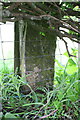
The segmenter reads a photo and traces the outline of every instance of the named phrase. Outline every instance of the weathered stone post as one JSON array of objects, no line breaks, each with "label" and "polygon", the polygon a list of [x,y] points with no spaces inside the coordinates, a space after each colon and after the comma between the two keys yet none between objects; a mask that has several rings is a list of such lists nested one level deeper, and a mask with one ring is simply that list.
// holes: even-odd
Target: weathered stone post
[{"label": "weathered stone post", "polygon": [[54,61],[55,57],[56,41],[56,33],[55,33],[51,30],[49,28],[48,23],[47,25],[46,21],[40,21],[42,22],[37,21],[33,22],[35,21],[27,21],[27,33],[25,47],[25,55],[26,59],[25,61],[26,69],[26,73],[31,74],[31,76],[27,77],[27,82],[29,82],[29,84],[33,87],[31,88],[36,88],[42,86],[46,86],[51,85],[51,86],[53,85],[54,73]]},{"label": "weathered stone post", "polygon": [[[31,87],[35,90],[38,87],[43,86],[48,87],[49,85],[51,86],[53,85],[54,73],[54,61],[55,57],[56,41],[56,33],[53,31],[49,29],[49,25],[45,22],[47,21],[34,21],[26,20],[28,21],[23,21],[23,23],[20,24],[19,28],[20,28],[19,34],[20,38],[20,69],[23,77],[24,75],[24,73],[29,75],[30,76],[26,77],[26,82],[28,82]],[[28,88],[26,85],[24,88],[24,92],[26,90],[28,90]],[[22,24],[22,28],[21,25],[21,24]]]}]

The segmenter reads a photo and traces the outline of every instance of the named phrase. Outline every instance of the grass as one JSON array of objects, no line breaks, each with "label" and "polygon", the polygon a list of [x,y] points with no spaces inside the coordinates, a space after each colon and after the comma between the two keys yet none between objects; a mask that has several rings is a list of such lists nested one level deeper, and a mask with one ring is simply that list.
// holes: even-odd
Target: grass
[{"label": "grass", "polygon": [[[80,96],[79,85],[80,81],[79,79],[78,72],[77,61],[73,58],[69,58],[67,64],[64,66],[60,64],[57,60],[55,60],[58,65],[58,66],[56,69],[54,81],[54,86],[49,88],[43,87],[38,88],[36,89],[38,90],[34,91],[29,84],[24,82],[23,79],[25,78],[20,77],[12,72],[12,70],[10,71],[7,67],[0,72],[0,81],[1,85],[2,97],[1,95],[3,111],[1,115],[2,115],[2,119],[8,118],[6,119],[15,118],[16,118],[20,120],[24,119],[31,120],[45,120],[43,119],[52,120],[78,120],[80,119],[79,116],[80,111],[79,106],[80,108],[79,101],[80,103],[79,94]],[[30,92],[26,94],[21,93],[20,90],[23,85],[27,85],[30,89]],[[75,68],[74,70],[72,69]]]},{"label": "grass", "polygon": [[2,72],[7,73],[7,69],[9,72],[8,73],[12,72],[13,70],[14,63],[12,62],[15,60],[7,60],[9,61],[5,60],[4,59],[4,63],[1,59],[0,64],[0,71],[4,71]]},{"label": "grass", "polygon": [[[60,80],[63,82],[59,83],[55,84],[55,85],[53,89],[49,88],[51,89],[44,88],[46,87],[39,88],[35,91],[33,91],[30,86],[26,83],[23,82],[21,76],[20,78],[12,73],[10,74],[7,70],[7,75],[2,72],[0,78],[1,87],[2,93],[3,113],[3,118],[10,118],[8,117],[16,118],[20,118],[33,119],[37,118],[44,119],[42,118],[54,119],[56,120],[65,118],[66,119],[70,119],[74,120],[78,118],[78,113],[80,112],[78,108],[79,104],[79,99],[78,94],[79,96],[78,86],[78,82],[79,82],[77,74],[75,73],[72,75],[67,75],[66,73],[62,76],[63,75],[59,76],[61,75],[55,77],[55,83],[60,77]],[[31,90],[31,92],[25,95],[21,93],[20,92],[20,87],[23,85],[27,85]]]}]

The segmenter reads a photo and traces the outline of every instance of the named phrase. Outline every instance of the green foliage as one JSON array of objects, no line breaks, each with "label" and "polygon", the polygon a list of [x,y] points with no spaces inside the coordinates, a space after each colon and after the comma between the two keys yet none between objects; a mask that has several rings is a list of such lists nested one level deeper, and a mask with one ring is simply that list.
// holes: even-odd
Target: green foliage
[{"label": "green foliage", "polygon": [[[71,30],[69,30],[69,34],[76,35],[77,35],[79,34]],[[76,19],[75,17],[74,19]]]},{"label": "green foliage", "polygon": [[80,11],[79,6],[76,6],[76,8],[75,6],[73,10],[78,11]]},{"label": "green foliage", "polygon": [[73,7],[74,9],[73,4],[66,2],[62,4],[61,9],[63,10],[67,10],[65,9],[69,8],[73,9]]},{"label": "green foliage", "polygon": [[7,119],[9,119],[14,118],[12,119],[18,118],[16,116],[12,114],[7,112],[5,115],[6,120]]},{"label": "green foliage", "polygon": [[[7,74],[6,75],[6,71],[1,71],[0,76],[1,89],[2,93],[3,109],[3,119],[6,118],[16,118],[23,119],[21,118],[28,119],[33,119],[42,117],[56,120],[64,118],[65,119],[78,119],[78,112],[80,112],[78,108],[79,104],[79,97],[78,97],[80,93],[79,90],[79,85],[78,85],[80,81],[78,77],[77,66],[77,59],[75,58],[69,58],[67,54],[68,53],[64,53],[68,59],[68,61],[66,65],[64,66],[60,64],[58,60],[54,60],[57,62],[58,66],[58,67],[55,74],[54,84],[53,88],[51,87],[47,89],[48,88],[42,87],[36,89],[38,90],[34,91],[28,83],[24,82],[24,78],[20,77],[15,74],[7,72]],[[30,88],[31,92],[24,94],[20,92],[20,87],[24,85],[26,85]],[[77,54],[77,50],[73,49],[72,48],[72,53],[75,54]],[[76,67],[76,70],[73,70],[73,68],[75,69]],[[53,113],[51,116],[50,114],[53,112]],[[70,70],[71,68],[71,72]],[[47,116],[48,115],[50,116]]]},{"label": "green foliage", "polygon": [[45,33],[43,32],[38,33],[43,36],[45,36]]}]

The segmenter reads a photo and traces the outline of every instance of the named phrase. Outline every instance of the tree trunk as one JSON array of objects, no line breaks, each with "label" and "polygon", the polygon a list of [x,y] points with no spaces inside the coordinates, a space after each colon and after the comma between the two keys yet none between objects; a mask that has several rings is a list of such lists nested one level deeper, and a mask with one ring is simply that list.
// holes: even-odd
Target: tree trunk
[{"label": "tree trunk", "polygon": [[15,35],[14,33],[15,36],[13,37],[15,38],[14,41],[14,72],[17,72],[18,75],[20,75],[20,56],[19,43],[20,45],[19,40],[19,22],[17,22],[19,21],[15,22],[14,27],[15,32],[14,30]]}]

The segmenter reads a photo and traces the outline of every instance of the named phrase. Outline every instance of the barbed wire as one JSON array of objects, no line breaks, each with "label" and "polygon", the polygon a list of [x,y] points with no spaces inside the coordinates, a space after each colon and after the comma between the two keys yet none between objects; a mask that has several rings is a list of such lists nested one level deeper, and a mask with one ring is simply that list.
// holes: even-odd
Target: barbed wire
[{"label": "barbed wire", "polygon": [[[28,59],[31,58],[29,59],[34,58],[39,58],[51,56],[53,57],[61,55],[64,56],[63,54],[58,54],[54,55],[45,55],[35,56],[27,57],[23,58],[24,59]],[[22,59],[22,58],[3,58],[5,59],[0,59],[1,60],[9,60],[14,59],[12,60],[18,59]]]},{"label": "barbed wire", "polygon": [[[1,43],[1,46],[2,56],[4,60],[4,54],[3,49],[2,42]],[[0,40],[1,42],[2,40],[1,29],[0,27]],[[5,68],[5,63],[3,59],[3,64]]]},{"label": "barbed wire", "polygon": [[[21,41],[22,40],[18,41],[16,40],[15,42],[26,42],[24,43],[29,42],[27,43],[32,42],[41,42],[41,40],[39,40],[35,39],[37,40],[33,40],[27,41],[28,40],[24,41],[25,40]],[[13,42],[15,41],[10,40],[12,41],[5,41],[1,40],[0,42],[2,43],[7,42]],[[57,41],[59,41],[58,39]],[[44,40],[45,42],[45,39]],[[52,40],[53,40],[53,39],[52,38]]]},{"label": "barbed wire", "polygon": [[[30,61],[28,60],[33,59],[35,60],[37,58],[46,58],[47,59],[47,57],[52,57],[54,61],[54,58],[57,56],[61,57],[59,56],[64,56],[61,52],[59,44],[58,43],[59,54],[53,54],[43,53],[42,50],[40,54],[42,55],[36,55],[32,56],[30,55],[29,57],[29,55],[26,57],[20,58],[16,58],[15,59],[14,54],[12,58],[6,58],[4,55],[3,48],[3,44],[6,43],[10,43],[14,45],[14,42],[21,42],[19,41],[3,41],[1,37],[0,43],[2,48],[1,47],[2,51],[2,58],[0,58],[0,61],[2,61],[4,65],[4,68],[6,68],[5,64],[6,64],[5,60],[6,61],[12,60],[14,64],[14,60],[21,60],[22,59]],[[28,81],[27,79],[28,79],[28,75],[33,77],[34,75],[33,76],[34,72],[32,69],[32,71],[26,71],[29,72],[33,72],[32,74],[28,73],[30,74],[26,74],[25,72],[21,72],[13,73],[15,72],[8,73],[4,73],[4,77],[5,78],[2,78],[4,83],[5,79],[7,79],[11,76],[9,75],[13,75],[16,76],[14,75],[18,76],[17,73],[20,74],[24,74],[24,78],[22,79],[25,79],[26,77],[26,84],[25,82],[26,86],[28,84],[35,84],[33,83],[37,84],[39,82],[44,82],[51,81],[49,82],[53,81],[53,80],[52,76],[49,77],[47,74],[46,77],[44,75],[43,79],[41,76],[39,79],[35,78],[36,79],[32,81]],[[40,72],[36,72],[35,74],[39,73],[38,74],[38,75],[42,74],[43,76],[43,72],[47,72],[45,73],[48,74],[48,70],[50,73],[51,69],[53,73],[53,71],[56,72],[54,67],[49,66],[51,67],[47,66],[49,67],[45,66],[41,68]],[[41,42],[41,40],[33,40],[29,41],[20,41],[22,42],[26,42],[24,43],[28,42],[27,43],[37,42]],[[51,62],[52,61],[49,61],[47,60],[47,64]],[[0,75],[1,77],[3,73],[1,72],[0,71]],[[48,46],[48,44],[47,42],[45,46]],[[37,45],[37,43],[35,47],[39,46],[41,45]],[[13,79],[12,77],[11,79]],[[26,91],[28,91],[27,89]]]}]

